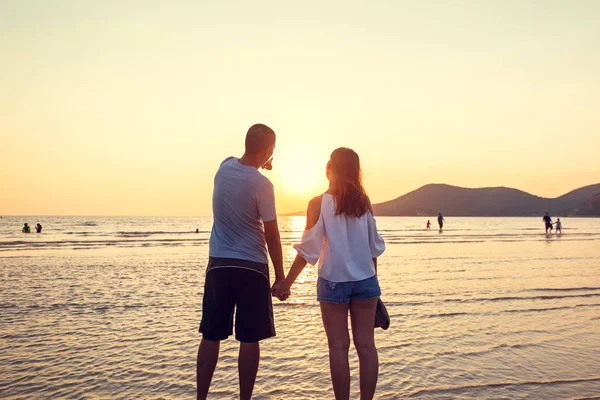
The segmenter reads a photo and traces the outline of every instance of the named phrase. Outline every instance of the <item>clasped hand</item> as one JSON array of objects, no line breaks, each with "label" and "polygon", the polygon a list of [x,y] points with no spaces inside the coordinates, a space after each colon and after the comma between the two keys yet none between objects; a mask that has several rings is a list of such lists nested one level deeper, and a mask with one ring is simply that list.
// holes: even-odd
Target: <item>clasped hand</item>
[{"label": "clasped hand", "polygon": [[288,299],[290,295],[290,288],[287,284],[285,280],[281,280],[279,281],[275,281],[271,289],[271,292],[273,296],[278,298],[280,301],[284,301]]}]

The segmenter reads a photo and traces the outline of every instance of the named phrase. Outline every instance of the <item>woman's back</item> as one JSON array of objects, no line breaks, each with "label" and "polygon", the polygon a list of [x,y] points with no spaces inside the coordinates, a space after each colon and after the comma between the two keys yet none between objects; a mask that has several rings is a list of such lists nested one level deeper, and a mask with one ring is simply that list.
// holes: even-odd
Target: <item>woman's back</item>
[{"label": "woman's back", "polygon": [[328,192],[311,200],[307,210],[307,225],[300,244],[294,246],[298,253],[284,281],[273,286],[273,294],[281,300],[288,299],[291,286],[308,263],[319,266],[319,277],[317,281],[317,300],[320,304],[323,323],[328,338],[331,378],[336,399],[350,399],[350,372],[348,360],[350,341],[348,326],[348,314],[352,321],[352,337],[358,352],[360,367],[360,398],[366,400],[373,399],[376,387],[378,372],[378,357],[374,339],[374,330],[377,306],[381,292],[376,273],[376,259],[386,249],[383,239],[378,235],[370,201],[362,184],[360,161],[356,152],[347,148],[338,148],[332,152],[326,168],[326,174],[330,183]]},{"label": "woman's back", "polygon": [[301,243],[294,247],[305,260],[314,265],[318,262],[320,277],[332,282],[344,282],[364,280],[375,275],[376,271],[373,259],[382,254],[385,249],[384,241],[378,234],[374,217],[370,211],[359,217],[336,213],[335,197],[329,194],[321,195],[320,213],[315,225],[305,231]]}]

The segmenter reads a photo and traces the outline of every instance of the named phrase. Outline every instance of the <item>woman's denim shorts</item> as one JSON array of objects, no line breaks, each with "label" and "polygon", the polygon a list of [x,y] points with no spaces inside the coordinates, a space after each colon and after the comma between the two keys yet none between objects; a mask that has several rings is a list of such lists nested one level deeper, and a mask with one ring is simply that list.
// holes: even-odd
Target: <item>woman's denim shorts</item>
[{"label": "woman's denim shorts", "polygon": [[365,280],[345,282],[332,282],[319,277],[317,283],[317,300],[321,302],[337,304],[348,304],[354,300],[368,300],[376,298],[380,296],[381,292],[377,277],[376,275]]}]

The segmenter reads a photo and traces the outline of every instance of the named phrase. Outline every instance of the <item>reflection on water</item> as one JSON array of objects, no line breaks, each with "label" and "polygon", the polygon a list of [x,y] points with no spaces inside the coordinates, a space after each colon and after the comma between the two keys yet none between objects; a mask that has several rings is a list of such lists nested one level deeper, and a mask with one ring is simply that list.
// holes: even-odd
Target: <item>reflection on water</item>
[{"label": "reflection on water", "polygon": [[[565,219],[563,237],[543,235],[541,220],[514,218],[447,218],[447,229],[442,233],[424,231],[424,218],[378,218],[378,224],[389,245],[379,267],[383,296],[393,321],[389,331],[376,331],[381,364],[377,398],[390,399],[410,397],[428,399],[483,398],[587,398],[600,396],[600,219]],[[24,235],[17,231],[25,220],[4,217],[0,222],[0,398],[192,398],[195,392],[194,379],[200,309],[210,220],[201,218],[55,218],[42,221],[44,233]],[[327,358],[327,345],[315,297],[316,268],[308,266],[299,278],[288,303],[275,302],[277,337],[263,342],[261,367],[255,392],[257,399],[332,399]],[[234,398],[237,390],[237,342],[225,340],[213,385],[215,398]],[[305,218],[295,217],[280,221],[287,266],[296,255],[290,245],[300,239]],[[357,378],[357,356],[351,351],[352,377]],[[358,392],[358,380],[352,379],[353,399]]]}]

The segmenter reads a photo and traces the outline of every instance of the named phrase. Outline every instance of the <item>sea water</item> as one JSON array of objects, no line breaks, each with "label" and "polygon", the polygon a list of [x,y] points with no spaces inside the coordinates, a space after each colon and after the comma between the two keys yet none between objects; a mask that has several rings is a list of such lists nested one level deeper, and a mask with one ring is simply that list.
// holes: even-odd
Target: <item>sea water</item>
[{"label": "sea water", "polygon": [[[427,218],[380,217],[377,224],[388,246],[379,263],[379,279],[391,319],[390,329],[375,331],[381,367],[376,397],[382,399],[580,399],[600,397],[600,219],[563,218],[563,235],[545,235],[541,218],[447,218],[444,231],[424,230]],[[0,398],[21,399],[67,398],[188,399],[195,397],[195,359],[200,336],[198,332],[211,218],[127,217],[3,217],[0,221]],[[254,394],[256,399],[332,399],[327,343],[315,297],[316,267],[306,266],[287,302],[274,301],[277,337],[261,342],[262,357]],[[237,397],[237,342],[232,338],[224,342],[210,392],[213,399]],[[280,222],[286,270],[296,254],[291,245],[299,240],[305,221],[303,217],[281,217]],[[352,398],[358,398],[358,365],[355,350],[351,348]],[[21,234],[22,223],[43,224],[43,233]]]}]

